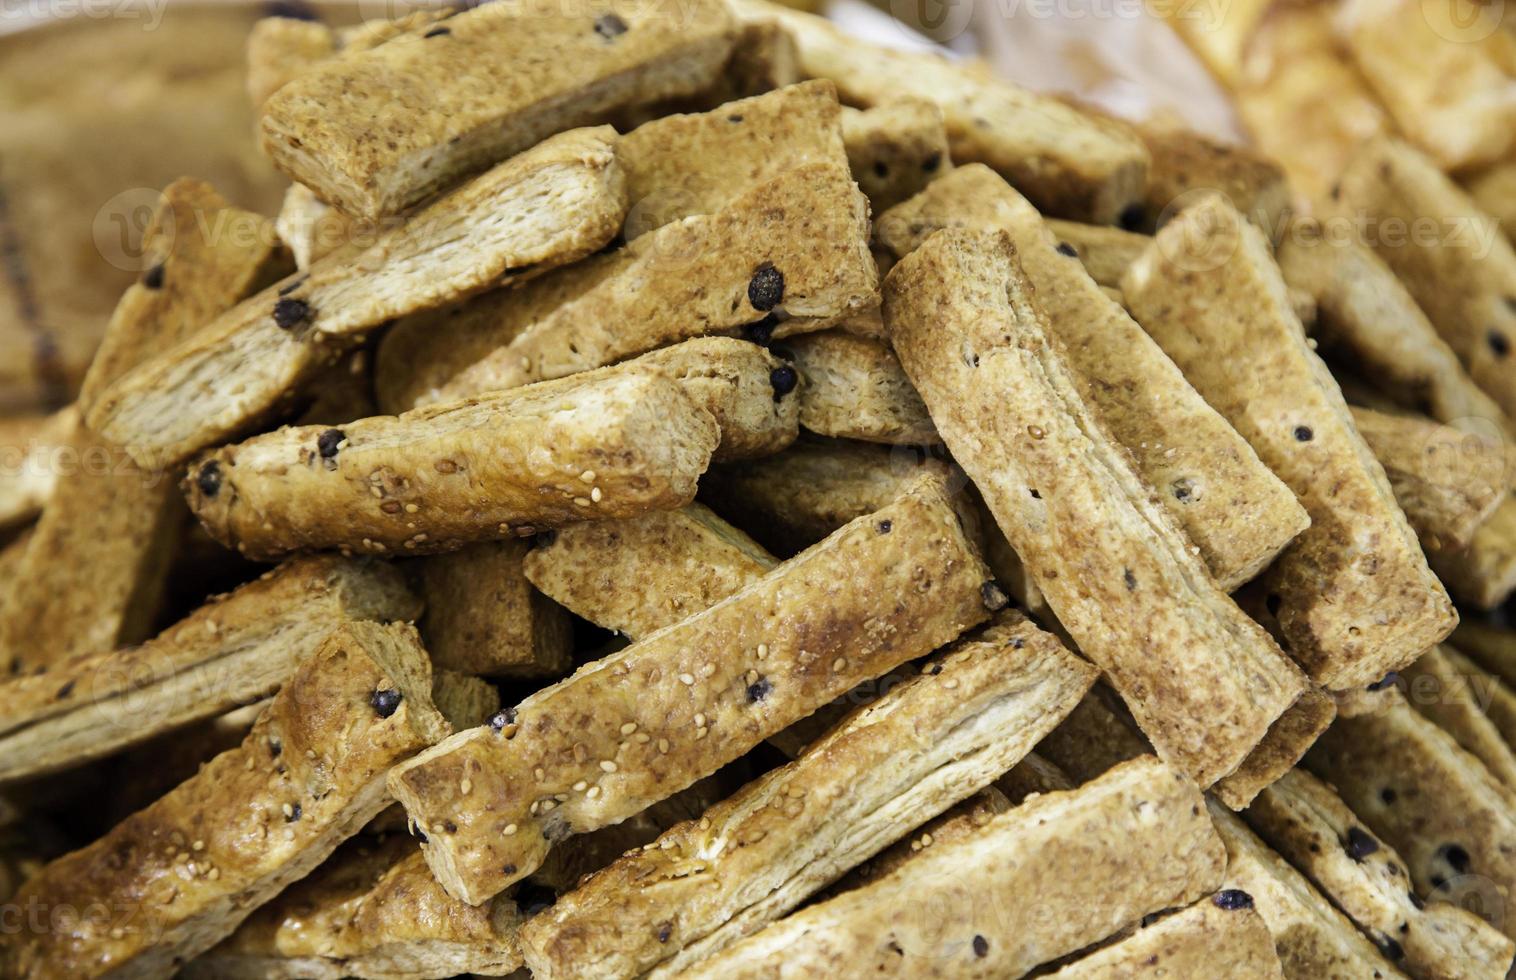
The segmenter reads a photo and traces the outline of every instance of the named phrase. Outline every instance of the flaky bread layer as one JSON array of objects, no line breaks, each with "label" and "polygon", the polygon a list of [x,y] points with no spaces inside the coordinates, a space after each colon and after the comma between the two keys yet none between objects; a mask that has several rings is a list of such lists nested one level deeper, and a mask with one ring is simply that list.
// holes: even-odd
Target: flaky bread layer
[{"label": "flaky bread layer", "polygon": [[1251,906],[1222,907],[1237,900],[1218,894],[1148,925],[1133,934],[1047,975],[1050,980],[1135,980],[1139,978],[1217,976],[1283,980],[1272,937],[1262,919]]},{"label": "flaky bread layer", "polygon": [[1218,588],[1191,545],[1136,471],[1129,455],[1085,402],[1060,346],[1054,341],[1010,240],[1006,234],[945,229],[901,261],[886,279],[884,311],[892,342],[956,460],[974,481],[999,525],[1082,652],[1103,668],[1161,754],[1204,787],[1235,770],[1264,737],[1270,725],[1306,690],[1305,680],[1269,637]]},{"label": "flaky bread layer", "polygon": [[1311,347],[1288,301],[1286,288],[1265,238],[1223,199],[1212,195],[1182,212],[1155,237],[1153,245],[1127,273],[1122,286],[1129,309],[1185,373],[1186,378],[1251,443],[1261,459],[1292,488],[1311,516],[1311,526],[1296,538],[1270,569],[1266,584],[1279,599],[1278,620],[1293,655],[1320,685],[1335,691],[1367,684],[1410,662],[1453,629],[1458,617],[1395,499],[1383,469],[1358,432],[1335,380]]},{"label": "flaky bread layer", "polygon": [[408,620],[421,610],[394,568],[338,558],[318,558],[289,563],[223,597],[214,600],[140,647],[84,658],[0,685],[0,782],[79,765],[270,694],[316,651],[322,639],[336,626],[352,620]]},{"label": "flaky bread layer", "polygon": [[535,976],[672,977],[766,926],[851,867],[873,856],[893,839],[983,786],[1021,758],[1078,700],[1094,679],[1094,670],[1049,635],[1017,617],[962,643],[880,700],[852,714],[788,765],[768,774],[693,820],[668,831],[650,848],[632,852],[563,897],[522,932],[523,950]]},{"label": "flaky bread layer", "polygon": [[975,837],[930,848],[886,878],[791,915],[684,974],[696,978],[747,978],[808,975],[863,978],[887,971],[913,976],[984,978],[1018,975],[1113,933],[1152,911],[1194,901],[1218,886],[1225,868],[1225,852],[1208,819],[1201,796],[1181,774],[1154,759],[1130,762],[1078,790],[1041,796],[992,820]]},{"label": "flaky bread layer", "polygon": [[941,443],[925,407],[887,343],[833,329],[794,338],[785,343],[805,383],[799,397],[800,424],[808,430],[824,436],[907,446]]},{"label": "flaky bread layer", "polygon": [[427,860],[451,895],[480,902],[537,868],[555,841],[617,822],[699,779],[852,687],[939,646],[987,617],[982,588],[986,574],[941,486],[923,482],[877,513],[860,519],[716,605],[589,665],[517,706],[508,725],[462,733],[394,772],[390,787],[428,837]]},{"label": "flaky bread layer", "polygon": [[457,549],[460,545],[587,519],[625,517],[689,503],[719,437],[711,415],[691,402],[675,383],[658,374],[629,373],[544,384],[421,409],[397,417],[379,416],[336,428],[313,426],[285,428],[211,453],[197,463],[183,484],[192,509],[216,539],[250,557],[275,558],[299,550],[340,548],[355,553],[424,553]]},{"label": "flaky bread layer", "polygon": [[105,907],[115,911],[111,917],[80,917],[67,928],[31,934],[8,949],[8,975],[36,979],[85,976],[170,977],[180,965],[229,935],[256,908],[311,871],[385,806],[384,775],[394,764],[444,736],[449,728],[430,702],[430,667],[412,627],[350,622],[338,628],[275,697],[241,745],[216,757],[187,781],[92,844],[52,862],[26,885],[20,897],[55,908]]},{"label": "flaky bread layer", "polygon": [[337,250],[309,269],[262,291],[213,320],[192,337],[149,360],[106,388],[88,415],[90,427],[145,466],[171,466],[200,449],[239,434],[272,415],[323,367],[368,333],[396,317],[450,303],[591,254],[617,234],[626,210],[624,181],[615,161],[613,130],[605,127],[563,133],[501,164],[403,220],[363,251]]}]

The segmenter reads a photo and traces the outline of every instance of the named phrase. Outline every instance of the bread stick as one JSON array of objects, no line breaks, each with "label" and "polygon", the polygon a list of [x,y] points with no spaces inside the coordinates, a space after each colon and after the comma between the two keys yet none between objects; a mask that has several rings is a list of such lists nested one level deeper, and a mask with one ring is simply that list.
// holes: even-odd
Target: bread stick
[{"label": "bread stick", "polygon": [[1478,758],[1495,778],[1507,787],[1516,789],[1516,755],[1486,711],[1493,697],[1492,689],[1499,684],[1498,680],[1480,672],[1453,648],[1439,645],[1401,672],[1400,686],[1406,700],[1419,712],[1452,736],[1464,749]]},{"label": "bread stick", "polygon": [[755,542],[699,503],[619,521],[600,521],[567,526],[540,541],[522,560],[525,575],[538,589],[583,618],[635,640],[704,610],[765,576],[778,562]]},{"label": "bread stick", "polygon": [[1516,162],[1508,160],[1491,166],[1462,180],[1463,185],[1479,209],[1495,219],[1508,238],[1516,238]]},{"label": "bread stick", "polygon": [[261,109],[269,97],[292,79],[335,55],[338,48],[338,37],[330,27],[318,21],[271,16],[261,18],[254,23],[247,39],[247,63],[246,84],[248,96],[255,110]]},{"label": "bread stick", "polygon": [[872,212],[877,215],[921,191],[931,180],[951,170],[952,162],[943,111],[935,102],[918,97],[906,97],[881,102],[867,110],[847,109],[841,118],[849,165],[855,179],[870,201]]},{"label": "bread stick", "polygon": [[619,230],[625,211],[624,183],[614,158],[612,130],[604,128],[563,133],[501,164],[438,201],[418,211],[357,255],[335,253],[309,271],[271,286],[206,324],[196,335],[138,366],[105,390],[87,415],[90,427],[107,440],[125,447],[140,464],[166,466],[182,461],[198,450],[240,434],[271,415],[324,367],[368,333],[397,316],[445,304],[582,257],[600,248]]},{"label": "bread stick", "polygon": [[[398,417],[378,416],[338,428],[290,427],[212,452],[195,464],[184,484],[192,508],[215,538],[251,558],[269,559],[300,550],[341,548],[354,553],[429,553],[587,519],[623,517],[687,504],[718,440],[715,422],[671,381],[655,373],[623,373],[584,380],[572,379],[419,409]],[[549,459],[542,458],[542,447],[554,447]]]},{"label": "bread stick", "polygon": [[[892,268],[884,289],[884,315],[892,343],[954,456],[978,487],[997,522],[1080,649],[1104,670],[1162,754],[1203,787],[1236,769],[1264,737],[1270,725],[1306,691],[1305,680],[1266,633],[1220,591],[1170,515],[1155,501],[1128,456],[1082,398],[1073,372],[1053,340],[1008,235],[946,229]],[[1149,645],[1164,636],[1161,664]]]},{"label": "bread stick", "polygon": [[599,122],[615,108],[698,92],[713,82],[731,50],[735,29],[723,4],[705,1],[673,10],[657,5],[617,14],[530,11],[516,7],[463,10],[437,26],[420,28],[375,47],[318,65],[278,89],[264,105],[260,121],[261,146],[277,167],[350,216],[372,219],[393,215],[563,130]]},{"label": "bread stick", "polygon": [[998,625],[964,641],[876,703],[848,717],[792,763],[755,781],[702,816],[666,832],[653,847],[630,853],[567,895],[523,930],[523,949],[534,976],[673,977],[777,920],[850,867],[870,857],[897,836],[983,786],[1015,762],[1075,704],[1094,679],[1094,670],[1025,620]]},{"label": "bread stick", "polygon": [[1308,517],[1287,486],[1262,463],[1243,437],[1201,397],[1160,347],[1117,305],[1104,296],[1074,258],[1056,244],[1030,204],[985,167],[967,166],[942,179],[920,196],[879,218],[879,238],[899,257],[918,246],[938,227],[965,227],[1008,232],[1049,326],[1066,357],[1082,399],[1110,433],[1133,454],[1139,474],[1157,491],[1166,509],[1199,549],[1208,570],[1226,592],[1256,576],[1308,523]]},{"label": "bread stick", "polygon": [[899,445],[939,444],[940,440],[923,403],[887,344],[834,329],[790,339],[785,345],[805,382],[799,398],[800,423],[808,430],[826,436]]},{"label": "bread stick", "polygon": [[877,269],[868,250],[868,205],[842,164],[819,162],[793,167],[751,187],[717,212],[673,222],[636,239],[607,261],[608,268],[581,294],[539,318],[490,355],[455,376],[436,396],[441,399],[510,387],[599,367],[678,341],[781,319],[789,330],[817,329],[833,319],[862,310],[877,293]]},{"label": "bread stick", "polygon": [[[1150,758],[1129,763],[1077,790],[1040,796],[992,820],[976,837],[935,846],[887,877],[789,916],[684,974],[692,978],[821,975],[842,978],[874,976],[885,970],[912,976],[965,977],[1017,976],[1132,924],[1149,912],[1194,901],[1218,886],[1225,868],[1224,852],[1193,785],[1174,770]],[[1094,865],[1108,870],[1100,876],[1083,873]]]},{"label": "bread stick", "polygon": [[1223,891],[1146,926],[1129,936],[1077,960],[1048,975],[1049,980],[1134,980],[1145,977],[1220,976],[1257,978],[1264,980],[1283,977],[1271,934],[1249,900],[1245,903],[1233,893]]},{"label": "bread stick", "polygon": [[1090,276],[1100,285],[1106,287],[1118,287],[1127,268],[1138,258],[1151,242],[1151,236],[1114,227],[1089,224],[1047,217],[1045,224],[1059,245],[1067,245],[1072,248]]},{"label": "bread stick", "polygon": [[[393,773],[390,786],[428,836],[427,861],[450,893],[473,904],[496,893],[540,865],[554,842],[618,821],[722,766],[765,738],[854,686],[948,641],[987,616],[982,587],[987,573],[968,544],[942,488],[923,482],[886,508],[861,518],[724,601],[580,670],[570,678],[535,694],[503,717],[504,725],[464,732]],[[719,648],[727,654],[711,660],[706,654]],[[876,597],[887,594],[896,601],[880,605]]]},{"label": "bread stick", "polygon": [[1451,593],[1474,607],[1487,610],[1499,607],[1516,589],[1516,499],[1506,495],[1489,518],[1476,528],[1467,547],[1459,550],[1433,552],[1429,556],[1432,567]]},{"label": "bread stick", "polygon": [[953,161],[987,163],[1023,191],[1046,214],[1110,225],[1131,205],[1140,201],[1149,158],[1140,140],[1123,124],[1079,111],[1067,104],[933,54],[887,50],[850,37],[821,18],[760,0],[743,0],[734,7],[743,20],[778,21],[794,34],[804,75],[834,80],[845,103],[868,108],[903,98],[921,98],[937,103],[943,111]]},{"label": "bread stick", "polygon": [[200,609],[140,647],[81,658],[1,684],[0,780],[10,781],[84,763],[271,693],[306,659],[334,626],[354,619],[405,620],[415,618],[421,609],[392,568],[342,559],[320,558],[287,564]]},{"label": "bread stick", "polygon": [[1281,219],[1290,203],[1290,190],[1285,174],[1277,162],[1249,148],[1220,142],[1188,128],[1148,123],[1135,128],[1151,157],[1144,206],[1144,220],[1134,229],[1151,233],[1198,196],[1210,190],[1222,194],[1272,241],[1284,231]]},{"label": "bread stick", "polygon": [[1229,88],[1237,84],[1244,70],[1249,44],[1271,6],[1263,0],[1247,0],[1241,3],[1212,8],[1189,7],[1176,0],[1166,0],[1147,9],[1165,20],[1219,81]]},{"label": "bread stick", "polygon": [[[1455,689],[1467,689],[1470,701],[1494,727],[1507,749],[1516,745],[1516,695],[1502,679],[1453,647],[1445,644],[1440,649],[1447,664],[1459,677]],[[1487,763],[1487,768],[1495,769]],[[1504,776],[1496,775],[1504,781]]]},{"label": "bread stick", "polygon": [[1449,640],[1449,644],[1509,686],[1516,685],[1516,633],[1501,625],[1476,619],[1464,619]]},{"label": "bread stick", "polygon": [[9,948],[10,976],[33,978],[100,976],[170,977],[180,965],[233,932],[249,913],[313,869],[386,804],[383,774],[396,763],[443,736],[448,726],[430,702],[431,671],[413,628],[351,622],[338,628],[282,689],[240,746],[220,755],[189,780],[94,843],[52,862],[26,885],[16,899],[82,909],[96,902],[113,911],[106,917],[79,916],[66,928],[30,934]]},{"label": "bread stick", "polygon": [[508,540],[473,543],[454,553],[425,558],[419,562],[419,583],[426,610],[419,627],[435,667],[494,677],[555,677],[569,672],[572,667],[572,626],[563,608],[534,589],[523,571],[532,546],[526,541]]},{"label": "bread stick", "polygon": [[1221,198],[1211,197],[1185,210],[1156,236],[1153,247],[1127,273],[1122,287],[1130,310],[1203,395],[1247,438],[1264,462],[1292,487],[1311,516],[1311,525],[1286,550],[1270,570],[1266,584],[1279,599],[1277,617],[1293,655],[1321,685],[1335,691],[1366,684],[1406,664],[1449,633],[1458,620],[1447,594],[1433,574],[1380,466],[1357,431],[1337,384],[1308,344],[1264,237]]},{"label": "bread stick", "polygon": [[1272,725],[1262,741],[1232,773],[1217,782],[1211,789],[1215,796],[1231,810],[1240,811],[1247,807],[1261,791],[1293,768],[1338,715],[1337,703],[1330,694],[1317,688],[1310,688]]}]

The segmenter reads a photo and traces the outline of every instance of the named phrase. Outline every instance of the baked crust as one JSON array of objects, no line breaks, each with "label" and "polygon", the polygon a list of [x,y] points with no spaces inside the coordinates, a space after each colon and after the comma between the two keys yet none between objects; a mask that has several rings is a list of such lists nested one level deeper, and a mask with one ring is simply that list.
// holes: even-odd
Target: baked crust
[{"label": "baked crust", "polygon": [[[689,503],[719,437],[711,415],[691,402],[675,382],[655,373],[621,373],[585,379],[576,378],[419,409],[398,417],[378,416],[337,428],[289,427],[211,452],[195,464],[183,485],[192,509],[216,539],[252,558],[267,559],[306,549],[340,548],[352,553],[429,553],[587,519],[625,517]],[[551,459],[542,459],[543,447],[552,447]]]},{"label": "baked crust", "polygon": [[488,727],[462,733],[393,772],[390,787],[426,834],[428,863],[450,893],[472,903],[484,900],[538,867],[555,841],[616,822],[694,782],[858,683],[940,646],[987,617],[981,590],[986,575],[941,487],[925,481],[870,517],[861,518],[721,603],[593,663],[519,704],[500,730]]},{"label": "baked crust", "polygon": [[1306,681],[1267,635],[1218,588],[1191,545],[1142,480],[1127,453],[1088,406],[1019,264],[1016,248],[1004,232],[939,231],[892,269],[884,288],[885,321],[902,364],[921,393],[956,460],[974,481],[999,525],[1082,652],[1104,669],[1162,755],[1205,788],[1233,771],[1264,738],[1271,724],[1306,691]]},{"label": "baked crust", "polygon": [[1293,489],[1311,516],[1311,526],[1295,539],[1269,571],[1265,584],[1279,599],[1277,618],[1292,653],[1318,683],[1334,691],[1365,685],[1408,663],[1449,633],[1459,618],[1441,584],[1433,574],[1380,466],[1359,434],[1335,381],[1307,342],[1265,238],[1221,198],[1211,197],[1184,210],[1156,236],[1152,247],[1126,274],[1122,287],[1129,308],[1203,396],[1247,438],[1262,459]]},{"label": "baked crust", "polygon": [[731,50],[736,28],[723,3],[701,0],[672,11],[657,4],[597,17],[585,10],[557,13],[521,8],[477,8],[461,11],[436,27],[423,26],[374,47],[317,65],[279,88],[264,105],[260,123],[261,145],[275,166],[348,215],[372,220],[394,215],[452,185],[562,131],[603,121],[616,108],[697,92],[713,82]]},{"label": "baked crust", "polygon": [[522,930],[523,951],[535,977],[674,977],[778,919],[853,866],[873,856],[901,834],[977,791],[1018,760],[1075,705],[1095,678],[1095,670],[1023,618],[1014,617],[958,644],[880,700],[849,715],[793,762],[758,779],[702,815],[663,834],[652,847],[634,851],[593,876]]},{"label": "baked crust", "polygon": [[1217,895],[1197,902],[1050,974],[1047,980],[1137,980],[1141,978],[1216,976],[1256,978],[1260,980],[1282,980],[1283,976],[1271,935],[1262,919],[1250,905],[1237,908],[1223,908]]},{"label": "baked crust", "polygon": [[1089,275],[1102,287],[1118,288],[1127,268],[1142,254],[1151,242],[1150,236],[1114,227],[1070,221],[1048,217],[1044,223],[1058,243],[1072,246]]},{"label": "baked crust", "polygon": [[1212,788],[1214,795],[1233,811],[1241,811],[1251,803],[1258,793],[1295,767],[1307,751],[1338,715],[1337,705],[1331,694],[1313,687],[1306,690],[1299,699],[1276,720],[1260,743],[1232,773],[1217,782]]},{"label": "baked crust", "polygon": [[398,316],[449,303],[586,256],[601,247],[619,230],[626,208],[623,180],[614,160],[614,131],[604,128],[564,132],[501,164],[412,215],[361,252],[336,251],[306,273],[297,274],[253,296],[206,324],[196,335],[150,359],[105,389],[87,416],[91,428],[145,465],[167,466],[182,461],[198,450],[235,436],[277,413],[310,379],[368,333]]},{"label": "baked crust", "polygon": [[[349,622],[337,628],[280,691],[241,745],[216,757],[195,776],[94,843],[53,862],[26,884],[16,898],[58,908],[113,910],[106,917],[79,915],[66,928],[28,934],[9,949],[10,976],[36,979],[79,976],[164,977],[235,930],[251,911],[308,873],[386,804],[383,779],[388,768],[446,734],[448,726],[430,702],[430,667],[412,627]],[[376,706],[380,691],[395,697],[387,716]]]},{"label": "baked crust", "polygon": [[421,609],[394,568],[326,556],[287,564],[225,596],[218,597],[140,647],[79,658],[0,685],[0,780],[13,780],[82,764],[159,734],[218,714],[272,693],[310,656],[334,626],[353,620],[412,620]]},{"label": "baked crust", "polygon": [[799,398],[800,424],[819,435],[898,445],[941,444],[926,408],[887,343],[833,329],[794,338],[785,343],[805,383]]},{"label": "baked crust", "polygon": [[[1516,742],[1516,694],[1499,678],[1451,646],[1444,645],[1439,648],[1449,668],[1456,676],[1452,686],[1456,695],[1465,692],[1471,704],[1477,705],[1482,714],[1495,729],[1507,752]],[[1508,786],[1516,787],[1516,780],[1507,780],[1506,773],[1497,771],[1500,767],[1486,764]],[[1483,726],[1476,722],[1470,725],[1471,734]],[[1492,754],[1498,751],[1486,740]]]},{"label": "baked crust", "polygon": [[248,35],[246,51],[248,96],[255,110],[261,109],[269,97],[292,79],[336,54],[338,45],[336,33],[328,26],[318,21],[272,16],[257,19]]},{"label": "baked crust", "polygon": [[1179,772],[1151,758],[1127,763],[1075,791],[1042,795],[990,821],[976,837],[931,847],[887,877],[789,916],[684,974],[695,979],[795,976],[866,977],[890,970],[914,977],[984,978],[1019,975],[1116,932],[1150,912],[1195,901],[1219,885],[1225,869],[1225,851],[1207,817],[1200,793]]},{"label": "baked crust", "polygon": [[1104,295],[1076,261],[1058,248],[1036,210],[1004,181],[983,166],[966,166],[937,182],[923,194],[878,219],[879,238],[901,258],[937,230],[948,226],[1008,232],[1037,301],[1075,376],[1081,398],[1135,460],[1139,475],[1158,491],[1158,498],[1198,548],[1213,577],[1228,593],[1258,574],[1310,521],[1291,490],[1263,464],[1244,438],[1198,393],[1153,339],[1117,304]]},{"label": "baked crust", "polygon": [[1487,713],[1500,686],[1499,680],[1482,671],[1454,649],[1444,645],[1432,649],[1402,672],[1399,687],[1415,709],[1451,735],[1466,750],[1478,758],[1495,778],[1505,786],[1516,790],[1516,755],[1493,720]]},{"label": "baked crust", "polygon": [[1516,499],[1507,494],[1488,518],[1475,529],[1467,547],[1459,550],[1434,552],[1428,555],[1431,566],[1447,588],[1462,601],[1482,610],[1493,610],[1502,605],[1516,590]]},{"label": "baked crust", "polygon": [[1148,123],[1134,127],[1151,156],[1144,203],[1145,215],[1138,230],[1151,234],[1198,196],[1208,191],[1221,193],[1271,240],[1283,232],[1281,219],[1290,203],[1290,187],[1282,168],[1274,160],[1246,146],[1213,140],[1191,129]]},{"label": "baked crust", "polygon": [[1112,225],[1129,205],[1140,201],[1150,158],[1142,142],[1124,124],[1083,113],[1056,99],[1028,91],[988,73],[959,65],[937,55],[883,49],[852,38],[819,17],[758,0],[743,0],[733,5],[742,20],[778,21],[795,36],[804,75],[833,79],[844,102],[869,108],[899,98],[920,97],[937,103],[943,112],[954,162],[985,162],[1023,190],[1045,214]]},{"label": "baked crust", "polygon": [[846,109],[842,117],[843,134],[849,165],[855,179],[869,200],[872,212],[877,215],[920,192],[931,180],[953,169],[943,111],[936,103],[924,98],[906,97],[887,100],[865,110]]},{"label": "baked crust", "polygon": [[692,337],[741,329],[775,314],[789,332],[820,328],[836,318],[862,310],[877,293],[877,269],[868,249],[868,205],[842,162],[814,162],[789,168],[737,196],[719,211],[672,222],[635,240],[609,258],[581,294],[546,313],[484,359],[454,376],[439,392],[438,398],[454,398],[481,391],[507,388],[595,368]]}]

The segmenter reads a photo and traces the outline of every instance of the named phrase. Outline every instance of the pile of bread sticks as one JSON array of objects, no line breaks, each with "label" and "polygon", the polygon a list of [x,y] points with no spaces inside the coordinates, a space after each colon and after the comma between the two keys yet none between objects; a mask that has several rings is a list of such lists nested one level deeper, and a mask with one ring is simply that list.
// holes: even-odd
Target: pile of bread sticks
[{"label": "pile of bread sticks", "polygon": [[[1497,612],[1516,587],[1516,254],[1490,207],[1510,207],[1510,118],[1476,113],[1477,71],[1461,94],[1396,68],[1412,3],[1349,0],[1330,39],[1326,6],[1232,7],[1225,28],[1192,39],[1280,159],[1017,88],[971,63],[865,45],[816,16],[759,0],[699,0],[554,7],[497,0],[338,28],[289,16],[261,20],[248,42],[248,82],[263,152],[292,182],[277,219],[249,213],[192,177],[166,187],[144,241],[150,261],[121,299],[73,406],[24,428],[33,457],[77,466],[14,466],[0,484],[0,977],[393,978],[1161,977],[1503,979],[1516,961],[1516,640]],[[1374,91],[1388,108],[1378,132],[1350,134],[1338,105]],[[1302,79],[1354,79],[1308,128]]]}]

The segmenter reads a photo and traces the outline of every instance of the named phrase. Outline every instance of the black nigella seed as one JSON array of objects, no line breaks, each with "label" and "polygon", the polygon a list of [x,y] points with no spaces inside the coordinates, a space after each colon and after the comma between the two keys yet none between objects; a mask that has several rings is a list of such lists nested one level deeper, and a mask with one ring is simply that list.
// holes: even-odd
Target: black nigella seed
[{"label": "black nigella seed", "polygon": [[1145,209],[1141,203],[1134,202],[1123,208],[1118,217],[1118,223],[1121,228],[1130,231],[1139,230],[1145,218]]},{"label": "black nigella seed", "polygon": [[733,113],[727,117],[729,122],[735,124],[743,122],[744,118],[742,114]]},{"label": "black nigella seed", "polygon": [[457,833],[457,826],[451,819],[444,822],[443,828],[446,833],[451,834]]},{"label": "black nigella seed", "polygon": [[418,827],[414,828],[415,834],[418,837],[421,844],[425,845],[429,843],[429,837]]},{"label": "black nigella seed", "polygon": [[664,922],[659,925],[656,932],[657,940],[661,943],[667,943],[672,934],[672,925],[668,922]]},{"label": "black nigella seed", "polygon": [[1029,488],[1029,493],[1033,499],[1043,499],[1040,491],[1035,488]]},{"label": "black nigella seed", "polygon": [[1507,337],[1499,330],[1492,329],[1487,332],[1487,342],[1493,353],[1498,357],[1504,358],[1509,353],[1510,343]]},{"label": "black nigella seed", "polygon": [[222,483],[220,463],[213,460],[205,463],[199,470],[196,477],[196,484],[201,493],[208,498],[214,498],[218,493]]},{"label": "black nigella seed", "polygon": [[1253,908],[1254,904],[1252,896],[1246,891],[1239,889],[1224,889],[1213,896],[1213,904],[1219,908],[1229,911],[1234,911]]},{"label": "black nigella seed", "polygon": [[324,431],[318,436],[317,443],[318,453],[322,459],[333,459],[338,453],[339,447],[345,437],[342,429],[332,428]]},{"label": "black nigella seed", "polygon": [[514,724],[516,719],[516,711],[513,707],[498,712],[490,718],[488,724],[491,729],[496,732],[500,732],[508,725]]},{"label": "black nigella seed", "polygon": [[271,757],[276,758],[282,754],[282,743],[278,740],[270,740],[269,747]]},{"label": "black nigella seed", "polygon": [[450,35],[451,31],[450,28],[444,27],[437,27],[427,32],[424,36],[424,38],[431,38],[441,36]]},{"label": "black nigella seed", "polygon": [[1416,893],[1408,891],[1407,893],[1408,899],[1417,910],[1422,910],[1426,907],[1424,900],[1419,897]]},{"label": "black nigella seed", "polygon": [[981,587],[981,595],[984,606],[991,612],[998,611],[1008,605],[1009,597],[996,581],[990,580],[983,583]]},{"label": "black nigella seed", "polygon": [[987,957],[989,950],[989,944],[986,938],[982,935],[976,935],[973,938],[972,945],[976,957],[980,958]]},{"label": "black nigella seed", "polygon": [[1137,585],[1137,581],[1133,572],[1129,569],[1125,569],[1123,576],[1124,583],[1128,591],[1135,591]]},{"label": "black nigella seed", "polygon": [[942,156],[940,152],[934,152],[923,160],[921,166],[923,171],[929,173],[935,172],[941,164]]},{"label": "black nigella seed", "polygon": [[1355,826],[1349,828],[1343,845],[1346,852],[1355,862],[1361,862],[1368,856],[1378,851],[1380,846],[1377,840],[1361,828]]},{"label": "black nigella seed", "polygon": [[594,28],[595,32],[603,38],[610,40],[627,32],[628,27],[624,20],[614,14],[606,14],[596,20]]},{"label": "black nigella seed", "polygon": [[794,367],[783,365],[773,370],[770,375],[770,379],[776,402],[794,390],[798,382],[798,375]]},{"label": "black nigella seed", "polygon": [[1188,478],[1183,478],[1173,481],[1171,488],[1176,499],[1182,502],[1189,500],[1192,495],[1194,485],[1192,480]]},{"label": "black nigella seed", "polygon": [[54,698],[60,700],[69,696],[74,691],[76,680],[70,680],[60,687]]},{"label": "black nigella seed", "polygon": [[285,330],[290,330],[308,321],[311,315],[310,305],[305,300],[290,298],[281,298],[274,304],[273,317],[277,326]]},{"label": "black nigella seed", "polygon": [[1296,427],[1293,431],[1294,438],[1299,442],[1307,442],[1312,440],[1313,436],[1313,432],[1311,428],[1307,426],[1301,425]]},{"label": "black nigella seed", "polygon": [[1385,804],[1393,804],[1397,798],[1397,794],[1395,790],[1387,787],[1380,791],[1380,795],[1381,801]]},{"label": "black nigella seed", "polygon": [[510,876],[514,875],[517,870],[517,866],[511,862],[503,866],[502,870],[505,875]]},{"label": "black nigella seed", "polygon": [[876,160],[873,164],[872,170],[877,177],[882,179],[888,177],[888,166],[886,162],[881,160]]},{"label": "black nigella seed", "polygon": [[772,684],[765,678],[760,678],[746,688],[746,696],[749,703],[756,703],[764,699],[772,690]]},{"label": "black nigella seed", "polygon": [[380,718],[388,718],[394,714],[402,699],[401,693],[395,689],[381,689],[373,692],[369,702]]},{"label": "black nigella seed", "polygon": [[278,295],[281,297],[287,296],[299,289],[306,281],[306,276],[302,276],[281,287],[278,291]]},{"label": "black nigella seed", "polygon": [[163,286],[165,274],[165,269],[163,263],[159,263],[146,270],[141,280],[143,285],[148,289],[157,290]]},{"label": "black nigella seed", "polygon": [[887,534],[891,532],[892,528],[892,521],[886,519],[878,522],[876,526],[878,533],[883,534]]},{"label": "black nigella seed", "polygon": [[754,309],[765,312],[773,309],[783,301],[785,282],[783,274],[771,264],[765,263],[755,271],[750,280],[747,293],[749,301]]},{"label": "black nigella seed", "polygon": [[1367,685],[1367,690],[1374,692],[1383,690],[1397,683],[1399,679],[1398,673],[1392,671],[1379,680]]},{"label": "black nigella seed", "polygon": [[302,816],[302,808],[300,803],[294,803],[286,817],[286,822],[294,822],[300,820]]},{"label": "black nigella seed", "polygon": [[1404,958],[1404,950],[1400,943],[1391,937],[1385,936],[1375,940],[1375,944],[1386,957],[1392,961],[1398,961]]},{"label": "black nigella seed", "polygon": [[1438,851],[1438,855],[1456,872],[1460,874],[1466,873],[1470,867],[1471,860],[1467,850],[1457,844],[1444,844]]},{"label": "black nigella seed", "polygon": [[1057,246],[1057,251],[1062,254],[1069,257],[1078,257],[1078,252],[1074,245],[1067,242],[1060,242]]},{"label": "black nigella seed", "polygon": [[771,342],[773,333],[778,321],[771,315],[749,324],[744,328],[746,339],[760,346],[766,346]]}]

